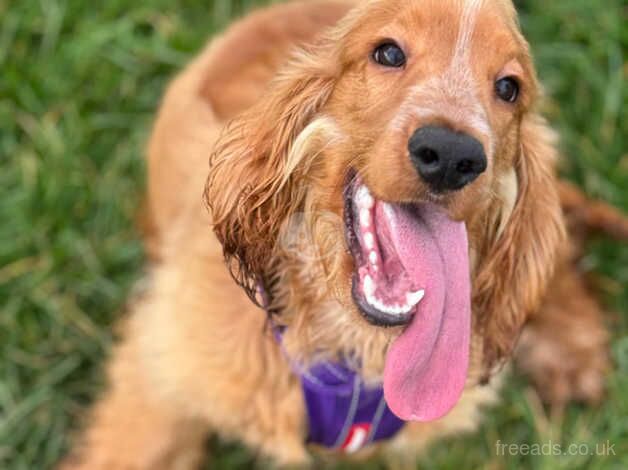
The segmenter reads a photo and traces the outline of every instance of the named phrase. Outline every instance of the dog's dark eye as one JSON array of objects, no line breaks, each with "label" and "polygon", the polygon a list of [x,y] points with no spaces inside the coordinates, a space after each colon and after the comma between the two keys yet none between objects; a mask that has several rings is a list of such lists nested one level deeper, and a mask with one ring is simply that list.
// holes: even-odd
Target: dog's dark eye
[{"label": "dog's dark eye", "polygon": [[495,91],[498,97],[503,100],[510,103],[514,103],[517,99],[519,95],[519,84],[515,78],[511,77],[506,77],[501,79],[500,79],[495,82]]},{"label": "dog's dark eye", "polygon": [[373,60],[382,66],[400,68],[406,63],[406,57],[403,51],[397,44],[391,42],[382,44],[375,49],[373,53]]}]

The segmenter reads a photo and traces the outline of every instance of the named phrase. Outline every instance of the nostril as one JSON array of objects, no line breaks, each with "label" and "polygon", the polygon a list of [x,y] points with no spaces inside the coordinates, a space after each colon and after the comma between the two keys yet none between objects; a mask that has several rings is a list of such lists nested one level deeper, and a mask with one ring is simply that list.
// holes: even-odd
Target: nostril
[{"label": "nostril", "polygon": [[475,170],[475,166],[473,161],[469,159],[464,159],[460,161],[459,161],[456,166],[456,171],[461,174],[466,174],[473,173],[477,170]]},{"label": "nostril", "polygon": [[439,157],[436,151],[430,148],[424,147],[418,151],[418,156],[422,163],[428,165],[436,163],[439,161]]}]

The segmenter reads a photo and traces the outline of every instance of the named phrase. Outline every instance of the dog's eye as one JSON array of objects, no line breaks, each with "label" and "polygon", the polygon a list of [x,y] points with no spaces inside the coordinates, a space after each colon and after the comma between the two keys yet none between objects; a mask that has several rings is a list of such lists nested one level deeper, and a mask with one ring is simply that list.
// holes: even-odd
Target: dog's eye
[{"label": "dog's eye", "polygon": [[495,91],[498,97],[503,100],[510,103],[514,103],[517,99],[519,95],[519,83],[515,78],[511,77],[506,77],[501,79],[500,79],[495,82]]},{"label": "dog's eye", "polygon": [[377,63],[383,66],[398,68],[403,66],[406,61],[406,57],[402,49],[397,44],[390,42],[379,45],[373,52],[373,60]]}]

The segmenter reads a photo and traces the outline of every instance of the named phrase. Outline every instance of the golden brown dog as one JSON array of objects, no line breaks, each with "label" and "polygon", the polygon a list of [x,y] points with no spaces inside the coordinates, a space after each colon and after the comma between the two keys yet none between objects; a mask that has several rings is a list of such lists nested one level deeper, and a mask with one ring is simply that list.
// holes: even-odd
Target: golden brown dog
[{"label": "golden brown dog", "polygon": [[[250,15],[214,41],[174,80],[164,99],[149,146],[148,249],[153,259],[149,287],[134,303],[110,365],[110,386],[91,414],[85,434],[65,464],[68,468],[103,469],[193,468],[202,459],[204,438],[210,433],[240,441],[283,465],[304,465],[309,461],[307,412],[294,364],[305,368],[321,360],[344,360],[369,384],[382,384],[390,410],[408,422],[393,439],[357,452],[360,456],[378,450],[392,457],[414,458],[430,440],[476,426],[479,406],[494,400],[498,380],[487,381],[511,354],[526,321],[530,322],[520,349],[520,362],[549,400],[599,399],[606,362],[606,334],[598,306],[571,265],[555,171],[554,135],[535,111],[539,88],[528,49],[510,0],[320,0],[283,4]],[[272,325],[285,327],[280,346],[271,333]],[[262,290],[272,321],[258,306]],[[625,222],[615,213],[610,223],[625,230]]]}]

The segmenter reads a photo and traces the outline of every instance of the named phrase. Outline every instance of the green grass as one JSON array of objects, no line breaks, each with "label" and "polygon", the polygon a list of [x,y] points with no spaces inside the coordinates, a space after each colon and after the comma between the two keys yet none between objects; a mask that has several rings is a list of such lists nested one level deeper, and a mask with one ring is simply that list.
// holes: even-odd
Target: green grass
[{"label": "green grass", "polygon": [[[141,276],[143,253],[133,221],[143,190],[143,146],[164,85],[213,32],[223,27],[233,15],[257,2],[162,0],[88,2],[84,0],[0,0],[0,469],[46,469],[67,449],[69,431],[74,429],[81,411],[102,385],[102,360],[112,342],[111,324],[120,316],[133,282]],[[628,211],[628,103],[623,86],[628,70],[624,62],[628,43],[627,12],[622,0],[526,0],[522,6],[522,25],[532,44],[548,97],[545,112],[561,133],[565,156],[564,173],[592,194]],[[479,433],[437,444],[421,461],[423,468],[628,469],[628,251],[625,246],[601,239],[593,241],[582,265],[589,269],[609,309],[617,313],[608,316],[614,335],[612,349],[616,369],[609,379],[609,395],[598,410],[572,405],[563,417],[551,417],[536,401],[526,381],[515,376],[505,390],[503,403],[489,413]],[[497,457],[494,443],[543,443],[550,439],[558,444],[614,442],[616,457],[548,456]],[[252,458],[239,447],[211,442],[214,469],[249,468]]]}]

